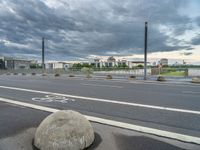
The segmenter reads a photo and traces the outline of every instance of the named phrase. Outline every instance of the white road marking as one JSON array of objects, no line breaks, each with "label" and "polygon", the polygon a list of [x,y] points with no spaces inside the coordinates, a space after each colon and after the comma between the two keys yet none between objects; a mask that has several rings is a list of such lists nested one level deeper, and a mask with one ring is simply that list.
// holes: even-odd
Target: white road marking
[{"label": "white road marking", "polygon": [[[92,122],[94,122],[99,123],[116,127],[132,130],[141,132],[151,134],[168,138],[179,140],[185,142],[200,144],[200,138],[198,137],[181,134],[167,131],[155,129],[137,125],[127,123],[111,120],[106,119],[102,118],[100,118],[92,116],[85,116],[86,118]],[[57,109],[41,106],[33,104],[22,102],[17,101],[9,99],[1,98],[0,96],[0,101],[21,106],[44,111],[51,112],[51,113],[59,111],[59,109]]]},{"label": "white road marking", "polygon": [[188,91],[182,91],[182,93],[189,94],[200,94],[200,92]]},{"label": "white road marking", "polygon": [[117,88],[123,88],[123,86],[115,86],[111,85],[97,84],[87,84],[81,83],[81,85],[90,86],[102,87],[106,87]]},{"label": "white road marking", "polygon": [[113,100],[104,99],[88,97],[80,96],[71,95],[58,93],[43,91],[34,90],[30,89],[26,89],[14,87],[0,86],[0,88],[8,89],[12,90],[25,91],[27,92],[38,93],[52,95],[68,97],[73,98],[84,100],[92,101],[103,102],[116,104],[132,106],[146,108],[161,110],[168,111],[177,112],[193,114],[200,115],[200,111],[196,111],[183,109],[174,108],[159,106],[150,105],[135,103],[125,102]]},{"label": "white road marking", "polygon": [[199,85],[195,85],[191,83],[187,83],[173,82],[164,82],[160,83],[157,81],[130,81],[129,83],[137,84],[152,85],[166,86],[181,87],[190,87],[195,88],[193,87],[197,88],[196,87],[200,88],[200,86]]},{"label": "white road marking", "polygon": [[68,98],[63,96],[49,95],[45,95],[45,97],[36,97],[32,98],[33,101],[42,102],[50,103],[51,102],[66,103],[70,102],[69,101],[73,102],[76,100]]},{"label": "white road marking", "polygon": [[[100,82],[106,82],[117,83],[132,84],[137,84],[152,85],[166,86],[181,87],[189,87],[193,88],[200,87],[200,85],[195,84],[191,83],[188,83],[184,82],[186,83],[174,82],[164,82],[160,83],[157,81],[149,81],[135,80],[131,81],[133,80],[119,79],[106,80],[108,79],[101,80],[95,79],[91,79],[86,81],[91,82],[97,81],[97,83]],[[77,80],[81,80],[78,78],[74,79]]]}]

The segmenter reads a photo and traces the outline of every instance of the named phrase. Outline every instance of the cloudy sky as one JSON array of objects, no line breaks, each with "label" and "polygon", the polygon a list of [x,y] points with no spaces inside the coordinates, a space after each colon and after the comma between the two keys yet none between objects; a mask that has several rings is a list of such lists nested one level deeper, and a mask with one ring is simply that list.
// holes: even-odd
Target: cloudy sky
[{"label": "cloudy sky", "polygon": [[144,39],[144,22],[147,21],[149,25],[148,44],[149,61],[153,61],[164,57],[170,59],[170,61],[180,61],[184,60],[189,63],[200,64],[200,0],[0,0],[0,55],[26,58],[41,59],[41,39],[45,36],[46,60],[81,60],[95,57],[97,56],[102,57],[114,55],[120,58],[135,59],[143,59]]}]

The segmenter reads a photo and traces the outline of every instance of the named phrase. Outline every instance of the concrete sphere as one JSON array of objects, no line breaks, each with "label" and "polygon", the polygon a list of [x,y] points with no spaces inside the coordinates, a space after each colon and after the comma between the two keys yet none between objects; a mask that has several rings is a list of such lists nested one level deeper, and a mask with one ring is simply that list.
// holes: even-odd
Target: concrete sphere
[{"label": "concrete sphere", "polygon": [[166,79],[162,76],[158,76],[157,79],[157,81],[166,81]]},{"label": "concrete sphere", "polygon": [[200,77],[193,77],[192,79],[192,83],[200,83]]},{"label": "concrete sphere", "polygon": [[94,139],[94,133],[93,128],[90,123],[84,116],[77,112],[69,110],[62,110],[64,111],[59,111],[54,113],[50,115],[45,119],[42,122],[37,129],[36,132],[34,140],[34,144],[38,149],[43,150],[80,150],[84,149],[88,147],[93,143]]}]

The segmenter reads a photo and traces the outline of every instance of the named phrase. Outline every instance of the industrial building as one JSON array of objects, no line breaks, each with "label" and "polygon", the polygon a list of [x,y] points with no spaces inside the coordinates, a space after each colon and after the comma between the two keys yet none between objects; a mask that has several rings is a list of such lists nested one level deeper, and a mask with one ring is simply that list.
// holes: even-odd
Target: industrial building
[{"label": "industrial building", "polygon": [[21,59],[10,57],[6,57],[2,56],[1,58],[0,56],[0,69],[12,69],[10,70],[15,69],[29,69],[30,67],[30,65],[32,61],[30,60]]}]

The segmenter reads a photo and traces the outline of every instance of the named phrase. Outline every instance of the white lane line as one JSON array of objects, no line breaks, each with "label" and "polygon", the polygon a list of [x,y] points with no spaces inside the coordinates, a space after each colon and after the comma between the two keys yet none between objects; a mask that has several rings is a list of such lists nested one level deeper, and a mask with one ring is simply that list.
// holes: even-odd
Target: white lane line
[{"label": "white lane line", "polygon": [[182,91],[182,93],[189,94],[200,94],[200,92],[188,91]]},{"label": "white lane line", "polygon": [[67,97],[79,99],[84,100],[92,101],[103,102],[117,104],[132,106],[146,108],[161,110],[176,112],[187,113],[191,114],[200,115],[200,111],[187,110],[185,109],[172,108],[160,106],[148,105],[136,103],[125,102],[113,100],[104,99],[88,97],[80,96],[71,95],[58,93],[43,91],[34,90],[30,89],[26,89],[14,87],[0,86],[0,88],[8,89],[12,90],[23,91],[35,93],[38,93],[50,95],[54,95]]},{"label": "white lane line", "polygon": [[158,81],[151,81],[153,82],[149,81],[130,81],[129,83],[137,84],[152,85],[166,86],[181,87],[187,87],[196,88],[200,88],[200,86],[198,85],[192,85],[192,83],[184,83],[176,82],[172,82],[168,83],[170,82],[166,83],[168,82],[158,83]]},{"label": "white lane line", "polygon": [[[116,127],[132,130],[141,132],[151,134],[168,138],[179,140],[185,142],[200,144],[200,138],[198,137],[191,136],[177,133],[161,130],[146,127],[132,124],[122,122],[100,118],[92,116],[87,116],[85,115],[86,118],[92,122],[94,122],[99,123]],[[60,110],[48,107],[41,106],[33,104],[21,102],[9,99],[1,98],[0,96],[0,101],[3,102],[5,102],[11,104],[17,105],[34,109],[39,110],[50,112],[56,112]]]},{"label": "white lane line", "polygon": [[92,86],[101,87],[105,87],[118,88],[123,88],[123,86],[114,86],[110,85],[98,84],[87,84],[81,83],[81,85],[88,86]]},{"label": "white lane line", "polygon": [[[117,79],[107,80],[108,79],[101,80],[89,79],[91,80],[86,80],[90,82],[96,81],[99,82],[109,82],[114,83],[118,82],[116,83],[132,84],[140,84],[149,85],[154,84],[152,85],[166,86],[181,87],[190,87],[194,88],[192,87],[196,88],[200,87],[199,85],[195,85],[192,83],[188,83],[172,82],[159,83],[158,81],[137,81],[139,80],[134,81],[121,79]],[[77,78],[76,78],[76,80],[81,80]]]}]

